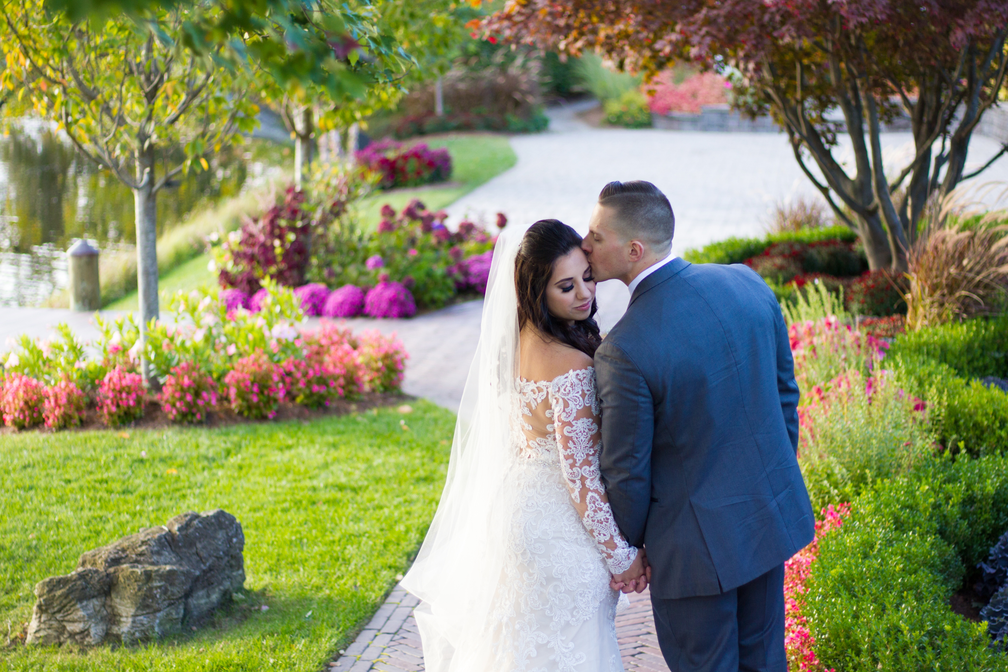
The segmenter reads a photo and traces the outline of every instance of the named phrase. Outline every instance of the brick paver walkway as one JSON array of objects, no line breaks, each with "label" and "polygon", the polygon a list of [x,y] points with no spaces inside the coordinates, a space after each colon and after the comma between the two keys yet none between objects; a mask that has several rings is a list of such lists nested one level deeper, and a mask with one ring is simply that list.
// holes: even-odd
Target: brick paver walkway
[{"label": "brick paver walkway", "polygon": [[[418,602],[416,598],[397,585],[387,600],[356,639],[328,668],[332,672],[420,672],[424,670],[420,637],[412,611]],[[617,636],[626,672],[669,672],[661,655],[655,635],[649,594],[646,590],[642,595],[630,594],[630,607],[616,616]]]}]

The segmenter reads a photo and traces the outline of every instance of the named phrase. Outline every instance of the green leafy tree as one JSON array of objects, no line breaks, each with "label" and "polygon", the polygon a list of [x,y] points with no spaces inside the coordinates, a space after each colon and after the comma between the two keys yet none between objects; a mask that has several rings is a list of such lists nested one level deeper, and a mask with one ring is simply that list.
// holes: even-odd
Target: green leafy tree
[{"label": "green leafy tree", "polygon": [[[3,3],[1,10],[5,66],[0,83],[34,114],[56,122],[80,152],[116,176],[134,194],[141,323],[144,331],[158,315],[158,278],[156,248],[156,198],[180,174],[197,167],[207,168],[206,156],[232,141],[239,131],[252,131],[258,109],[248,98],[238,72],[224,65],[217,52],[202,54],[179,47],[188,10],[182,6],[149,12],[144,18],[87,18],[75,22],[62,12],[47,11],[40,0],[17,0]],[[183,147],[181,159],[171,164],[168,149]]]}]

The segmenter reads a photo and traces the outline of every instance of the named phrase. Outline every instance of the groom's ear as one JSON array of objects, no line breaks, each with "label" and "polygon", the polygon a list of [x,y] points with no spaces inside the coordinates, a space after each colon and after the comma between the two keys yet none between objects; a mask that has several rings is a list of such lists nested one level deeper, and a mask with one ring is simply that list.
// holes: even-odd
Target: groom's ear
[{"label": "groom's ear", "polygon": [[642,242],[638,240],[631,240],[629,243],[629,248],[628,252],[630,263],[635,263],[643,259],[646,250]]}]

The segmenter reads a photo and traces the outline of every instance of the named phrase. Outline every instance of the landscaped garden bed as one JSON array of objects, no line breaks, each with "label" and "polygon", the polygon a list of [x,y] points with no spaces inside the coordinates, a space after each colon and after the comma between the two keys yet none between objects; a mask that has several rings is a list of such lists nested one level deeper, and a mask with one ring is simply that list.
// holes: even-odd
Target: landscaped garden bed
[{"label": "landscaped garden bed", "polygon": [[[239,230],[216,242],[214,254],[220,285],[228,289],[226,299],[231,305],[257,312],[265,295],[264,282],[272,281],[295,289],[303,309],[309,316],[398,318],[414,316],[418,309],[438,309],[461,296],[481,296],[485,291],[496,235],[468,220],[460,222],[454,232],[446,226],[447,212],[431,212],[416,198],[398,212],[388,204],[381,209],[382,219],[373,232],[365,232],[357,226],[350,206],[357,197],[353,175],[342,177],[335,188],[324,190],[311,199],[306,192],[290,188],[260,217],[247,219]],[[505,227],[508,218],[498,212],[495,224],[498,229]]]},{"label": "landscaped garden bed", "polygon": [[[373,331],[356,334],[334,323],[324,321],[319,329],[303,329],[300,301],[292,291],[269,283],[257,314],[230,304],[215,293],[178,294],[169,305],[170,319],[150,324],[145,348],[141,345],[139,330],[130,317],[111,323],[98,319],[103,336],[86,348],[62,325],[60,340],[41,342],[24,337],[5,357],[0,382],[0,408],[5,426],[19,430],[43,427],[54,431],[74,427],[141,425],[228,423],[237,420],[275,419],[280,413],[287,417],[314,417],[327,411],[350,411],[354,405],[392,403],[383,397],[399,393],[405,368],[406,353],[398,340]],[[140,376],[141,357],[146,360],[159,392],[150,391]],[[147,415],[152,406],[160,411]]]},{"label": "landscaped garden bed", "polygon": [[[786,646],[791,669],[805,672],[863,670],[1008,670],[1008,655],[991,644],[994,637],[1004,638],[1008,595],[998,592],[1006,582],[1004,552],[987,555],[1008,529],[1008,357],[1008,316],[1003,311],[1008,283],[1000,228],[959,229],[951,222],[948,235],[933,235],[910,252],[910,271],[901,287],[912,321],[877,297],[893,290],[863,293],[867,300],[851,299],[860,275],[838,273],[839,269],[855,269],[853,236],[839,228],[800,229],[755,239],[724,241],[684,255],[695,262],[746,263],[762,275],[782,300],[801,394],[799,460],[815,510],[820,512],[816,541],[786,564]],[[984,282],[922,262],[945,256],[984,278]],[[816,270],[826,275],[797,287],[795,279]]]}]

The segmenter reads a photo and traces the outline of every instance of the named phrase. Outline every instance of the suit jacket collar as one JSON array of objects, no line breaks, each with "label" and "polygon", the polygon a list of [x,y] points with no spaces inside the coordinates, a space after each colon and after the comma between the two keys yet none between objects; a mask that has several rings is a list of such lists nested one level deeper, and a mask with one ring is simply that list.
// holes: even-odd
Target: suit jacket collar
[{"label": "suit jacket collar", "polygon": [[676,275],[692,264],[679,257],[677,257],[653,273],[649,275],[638,285],[630,299],[629,305],[632,305],[634,301],[648,291]]}]

